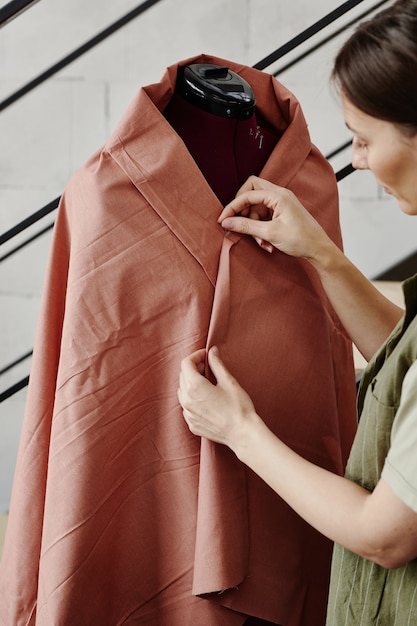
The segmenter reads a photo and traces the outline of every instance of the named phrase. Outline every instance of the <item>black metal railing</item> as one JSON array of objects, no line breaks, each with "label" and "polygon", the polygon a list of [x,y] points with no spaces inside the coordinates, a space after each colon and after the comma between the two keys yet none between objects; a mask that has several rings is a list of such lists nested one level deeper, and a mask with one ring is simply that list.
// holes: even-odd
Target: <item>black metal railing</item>
[{"label": "black metal railing", "polygon": [[[58,197],[22,221],[17,224],[7,231],[0,235],[0,246],[13,238],[55,210],[58,206],[60,197]],[[6,259],[46,232],[52,229],[55,223],[52,223],[7,253],[0,257],[0,262]]]},{"label": "black metal railing", "polygon": [[[275,58],[273,62],[281,58],[320,31],[345,14],[346,10],[350,10],[360,2],[354,0],[351,6],[347,7],[345,6],[351,3],[346,3],[323,18],[302,33],[273,53]],[[380,0],[379,2],[357,16],[352,20],[348,22],[313,46],[310,47],[305,51],[277,70],[272,73],[275,77],[286,71],[324,46],[351,27],[388,2],[390,0]],[[344,8],[344,12],[340,11]],[[264,63],[261,60],[260,64]]]},{"label": "black metal railing", "polygon": [[[0,103],[0,112],[34,89],[128,23],[161,0],[147,0],[122,17],[44,72],[12,94]],[[264,70],[297,48],[364,1],[362,0],[348,0],[253,66],[256,69]],[[275,77],[285,71],[328,42],[355,23],[391,0],[381,0],[353,20],[347,23],[273,73]],[[0,245],[10,240],[58,208],[60,198],[59,196],[0,236]],[[0,10],[0,26],[2,15],[8,21],[39,0],[14,0]],[[54,223],[52,222],[0,257],[0,262],[8,258],[53,228]],[[28,384],[29,376],[26,376],[0,394],[0,403],[16,393]],[[31,350],[0,370],[0,376],[30,357],[32,353]],[[349,164],[334,173],[338,182],[353,172],[353,167]],[[349,147],[351,142],[349,141],[336,148],[326,156],[329,160]]]},{"label": "black metal railing", "polygon": [[13,19],[17,17],[22,13],[38,2],[40,0],[12,0],[4,6],[0,8],[0,27],[4,26]]},{"label": "black metal railing", "polygon": [[[253,66],[256,68],[262,70],[270,66],[275,62],[311,38],[319,32],[343,16],[351,10],[363,2],[363,0],[348,0],[306,29]],[[382,0],[365,12],[368,14],[378,8],[390,0]],[[355,23],[361,19],[360,15],[351,23]]]},{"label": "black metal railing", "polygon": [[59,61],[2,101],[0,103],[0,112],[15,102],[34,89],[80,57],[126,25],[134,19],[162,0],[147,0],[116,21],[85,43]]}]

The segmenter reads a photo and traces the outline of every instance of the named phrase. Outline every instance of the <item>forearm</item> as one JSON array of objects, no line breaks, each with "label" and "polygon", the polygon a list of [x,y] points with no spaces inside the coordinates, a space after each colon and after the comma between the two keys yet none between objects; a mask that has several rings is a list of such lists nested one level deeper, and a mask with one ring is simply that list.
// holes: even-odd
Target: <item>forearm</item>
[{"label": "forearm", "polygon": [[[351,537],[354,520],[370,493],[347,480],[311,463],[293,451],[275,436],[259,418],[249,429],[248,434],[235,451],[239,459],[254,471],[304,519],[323,534],[334,541],[352,549],[357,547],[357,542]],[[352,516],[352,523],[348,522]]]},{"label": "forearm", "polygon": [[363,356],[368,360],[383,343],[403,314],[402,310],[383,295],[349,260],[330,240],[328,245],[324,245],[315,259],[308,259],[317,270],[323,286],[338,316],[352,340]]},{"label": "forearm", "polygon": [[377,560],[379,555],[378,534],[376,527],[377,522],[370,513],[369,503],[370,493],[356,484],[309,462],[294,452],[273,435],[260,419],[256,419],[235,450],[237,457],[256,473],[307,522],[328,538],[352,551],[372,560]]}]

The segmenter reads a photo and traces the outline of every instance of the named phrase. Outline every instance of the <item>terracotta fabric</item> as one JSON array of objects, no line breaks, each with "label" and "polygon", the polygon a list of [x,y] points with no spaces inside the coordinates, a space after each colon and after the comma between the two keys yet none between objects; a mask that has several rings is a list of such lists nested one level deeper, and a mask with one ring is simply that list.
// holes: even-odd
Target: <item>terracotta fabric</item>
[{"label": "terracotta fabric", "polygon": [[[40,315],[0,576],[0,622],[1,626],[116,625],[216,626],[242,624],[248,614],[286,626],[323,626],[332,544],[310,528],[224,447],[194,438],[185,424],[176,398],[180,360],[197,348],[217,343],[229,367],[253,398],[256,408],[272,429],[306,458],[342,474],[356,427],[354,370],[350,345],[308,263],[278,253],[266,254],[249,237],[226,234],[216,221],[222,207],[178,135],[161,115],[173,95],[178,65],[172,65],[159,83],[141,89],[105,146],[94,154],[69,182],[59,207]],[[270,75],[233,63],[204,55],[179,63],[206,62],[225,64],[248,80],[256,93],[258,111],[281,137],[260,175],[293,190],[340,246],[336,182],[332,169],[312,144],[297,99]]]}]

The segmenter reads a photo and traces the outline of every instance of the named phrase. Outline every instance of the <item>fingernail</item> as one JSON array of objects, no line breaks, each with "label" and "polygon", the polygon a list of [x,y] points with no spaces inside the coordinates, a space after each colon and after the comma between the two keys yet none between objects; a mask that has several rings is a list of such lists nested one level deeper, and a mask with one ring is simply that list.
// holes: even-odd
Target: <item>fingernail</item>
[{"label": "fingernail", "polygon": [[221,224],[224,229],[228,229],[231,230],[233,225],[233,223],[229,218],[225,218],[221,223]]},{"label": "fingernail", "polygon": [[212,346],[211,350],[210,350],[213,355],[217,357],[219,356],[219,351],[217,346]]}]

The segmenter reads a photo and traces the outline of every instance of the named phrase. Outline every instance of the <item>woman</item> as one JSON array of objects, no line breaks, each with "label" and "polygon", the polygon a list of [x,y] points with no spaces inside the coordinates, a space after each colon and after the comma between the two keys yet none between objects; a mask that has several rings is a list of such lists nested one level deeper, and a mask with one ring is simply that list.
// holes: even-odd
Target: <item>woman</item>
[{"label": "woman", "polygon": [[[210,350],[207,361],[218,383],[214,386],[203,375],[207,355],[203,348],[182,362],[178,395],[189,428],[195,434],[229,446],[239,459],[259,475],[301,516],[335,543],[327,622],[329,626],[372,624],[391,626],[417,623],[417,275],[405,282],[404,288],[406,307],[405,313],[381,295],[333,243],[291,192],[252,176],[220,216],[219,221],[225,229],[251,235],[268,253],[276,249],[293,256],[305,258],[314,266],[335,309],[354,343],[369,362],[358,395],[359,426],[344,479],[305,460],[282,443],[265,425],[247,394],[224,366],[216,348]],[[395,196],[402,212],[417,216],[417,0],[399,0],[358,28],[336,56],[333,77],[340,92],[345,120],[353,135],[353,166],[358,169],[369,169],[386,192]]]}]

